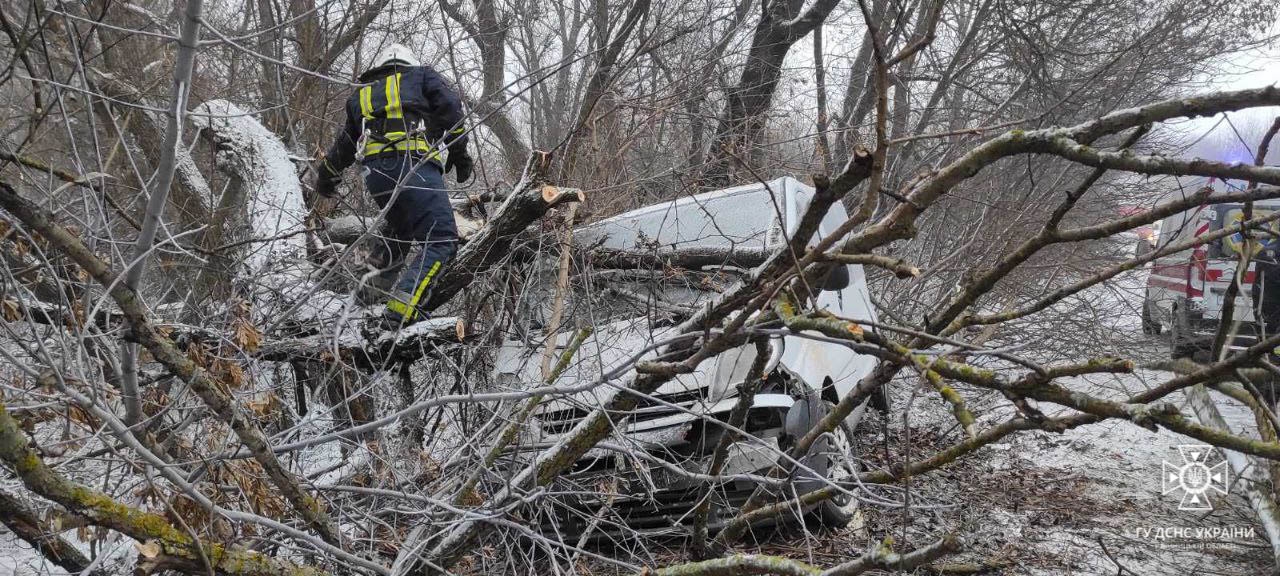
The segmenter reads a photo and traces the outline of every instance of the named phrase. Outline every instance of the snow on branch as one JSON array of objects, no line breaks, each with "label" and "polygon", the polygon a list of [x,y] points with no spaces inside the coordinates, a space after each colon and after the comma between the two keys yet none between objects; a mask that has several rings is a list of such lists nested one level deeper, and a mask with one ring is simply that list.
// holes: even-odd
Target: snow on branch
[{"label": "snow on branch", "polygon": [[192,114],[192,122],[207,131],[217,150],[218,166],[234,178],[245,188],[246,206],[253,239],[262,240],[246,256],[247,272],[251,274],[268,269],[269,264],[285,259],[301,257],[304,251],[304,236],[290,233],[303,230],[306,213],[301,185],[288,151],[283,142],[239,106],[224,100],[213,100],[199,105]]}]

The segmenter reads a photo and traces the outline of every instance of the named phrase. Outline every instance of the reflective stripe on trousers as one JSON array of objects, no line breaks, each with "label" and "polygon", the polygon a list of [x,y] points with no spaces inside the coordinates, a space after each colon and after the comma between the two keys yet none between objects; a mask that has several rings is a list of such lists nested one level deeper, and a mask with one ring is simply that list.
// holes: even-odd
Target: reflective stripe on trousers
[{"label": "reflective stripe on trousers", "polygon": [[[392,207],[387,212],[387,238],[374,249],[382,250],[386,258],[383,262],[398,262],[414,244],[421,243],[420,249],[407,261],[395,291],[407,295],[410,299],[393,308],[390,302],[387,307],[410,320],[416,307],[429,301],[434,278],[456,251],[457,235],[453,212],[439,164],[416,155],[396,154],[370,159],[365,162],[365,185],[381,209],[395,197]],[[398,182],[402,187],[395,193]]]}]

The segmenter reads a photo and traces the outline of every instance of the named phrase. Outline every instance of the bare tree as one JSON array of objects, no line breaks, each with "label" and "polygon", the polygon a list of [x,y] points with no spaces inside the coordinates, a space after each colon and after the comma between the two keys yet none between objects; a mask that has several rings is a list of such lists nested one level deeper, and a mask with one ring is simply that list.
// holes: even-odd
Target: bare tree
[{"label": "bare tree", "polygon": [[[566,0],[540,4],[479,0],[393,7],[379,2],[201,3],[10,3],[3,12],[0,169],[0,463],[0,522],[55,566],[84,573],[379,574],[607,570],[682,575],[741,573],[841,574],[938,568],[941,557],[964,552],[967,534],[938,532],[890,546],[889,539],[840,559],[756,555],[744,541],[763,521],[793,521],[832,499],[915,514],[914,480],[985,457],[992,445],[1035,432],[1092,431],[1103,421],[1166,430],[1229,451],[1232,467],[1249,478],[1244,496],[1276,551],[1280,546],[1274,479],[1280,478],[1280,424],[1270,390],[1279,335],[1230,348],[1239,326],[1229,308],[1209,357],[1158,362],[1100,316],[1137,314],[1104,291],[1122,291],[1147,264],[1239,234],[1253,243],[1271,233],[1280,214],[1253,207],[1280,197],[1280,170],[1265,162],[1279,123],[1255,122],[1221,142],[1171,130],[1181,120],[1280,106],[1280,89],[1202,90],[1200,72],[1263,40],[1276,9],[1265,2],[998,2],[775,0],[762,3]],[[430,60],[465,93],[489,184],[453,195],[466,240],[427,303],[436,317],[395,332],[377,328],[354,295],[366,245],[384,215],[350,189],[334,213],[320,214],[304,198],[312,152],[326,144],[356,72],[391,33],[438,56]],[[685,249],[639,235],[631,247],[608,246],[581,226],[640,205],[683,202],[708,185],[746,184],[781,202],[771,178],[817,167],[811,194],[771,242]],[[955,424],[926,449],[889,450],[845,479],[822,477],[807,462],[829,451],[859,461],[866,447],[831,447],[851,413],[888,390],[940,411]],[[706,466],[632,434],[632,422],[673,407],[663,387],[696,378],[714,361],[752,352],[724,418],[698,415]],[[835,343],[874,363],[847,392],[810,397],[764,353],[778,337]],[[658,474],[676,476],[699,500],[669,523],[692,538],[689,548],[660,554],[660,542],[628,521],[629,491]],[[1223,203],[1249,207],[1240,222],[1136,255],[1124,235],[1177,214]],[[772,443],[749,431],[752,398],[767,391],[811,403],[813,424]],[[851,265],[865,272],[879,319],[844,317],[816,303],[830,280]],[[1142,371],[1142,385],[1106,396],[1077,388],[1075,378]],[[761,445],[762,468],[743,471],[726,464],[737,444]],[[497,369],[513,350],[534,351],[535,377]],[[1250,431],[1226,426],[1219,405],[1246,410]],[[603,329],[624,316],[638,338],[634,347]],[[727,509],[713,502],[729,484],[747,491]],[[1213,191],[1203,178],[1245,181],[1237,190]],[[596,536],[630,543],[604,551],[586,545]],[[136,544],[125,556],[107,548],[118,539]]]}]

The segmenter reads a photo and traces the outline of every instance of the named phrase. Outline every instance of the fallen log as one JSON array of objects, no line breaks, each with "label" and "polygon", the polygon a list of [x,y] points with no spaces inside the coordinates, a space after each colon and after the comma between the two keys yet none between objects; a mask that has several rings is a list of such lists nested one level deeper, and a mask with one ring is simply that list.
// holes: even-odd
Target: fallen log
[{"label": "fallen log", "polygon": [[346,330],[336,336],[330,332],[307,336],[266,341],[253,355],[257,360],[283,361],[332,358],[335,353],[344,360],[366,370],[376,370],[393,361],[412,361],[423,356],[425,347],[432,343],[448,344],[462,342],[473,330],[468,330],[458,318],[431,318],[394,332],[382,332],[376,335],[364,335],[351,330]]},{"label": "fallen log", "polygon": [[739,247],[735,248],[707,247],[684,248],[677,250],[656,250],[652,251],[630,250],[622,250],[603,247],[594,247],[585,251],[584,257],[595,269],[667,269],[674,268],[698,270],[708,266],[752,269],[764,263],[771,253],[763,249]]},{"label": "fallen log", "polygon": [[[377,235],[381,233],[382,227],[382,220],[373,216],[365,216],[348,214],[324,219],[322,236],[327,237],[329,242],[348,245],[353,244],[368,235]],[[455,206],[455,220],[460,240],[465,242],[484,226],[483,222],[469,218],[459,213]]]},{"label": "fallen log", "polygon": [[486,226],[475,233],[442,273],[425,308],[431,312],[448,302],[480,274],[507,257],[514,239],[553,207],[568,202],[581,202],[585,197],[581,190],[556,187],[545,183],[552,159],[550,152],[533,152],[526,165],[523,177],[493,215]]}]

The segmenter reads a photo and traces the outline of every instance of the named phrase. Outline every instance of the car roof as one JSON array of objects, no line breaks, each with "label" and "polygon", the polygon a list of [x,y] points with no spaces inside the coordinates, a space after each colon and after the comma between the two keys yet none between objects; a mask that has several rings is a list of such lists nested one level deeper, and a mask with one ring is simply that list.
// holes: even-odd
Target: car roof
[{"label": "car roof", "polygon": [[587,245],[601,245],[608,248],[623,250],[643,248],[669,249],[709,247],[751,249],[764,249],[778,242],[792,207],[807,204],[814,190],[789,176],[766,182],[743,185],[670,200],[637,209],[582,227],[575,231],[575,242]]}]

